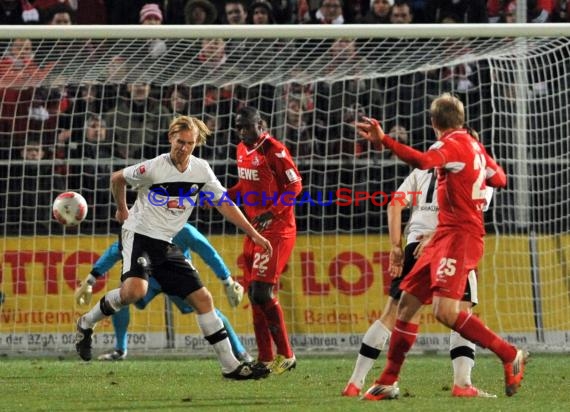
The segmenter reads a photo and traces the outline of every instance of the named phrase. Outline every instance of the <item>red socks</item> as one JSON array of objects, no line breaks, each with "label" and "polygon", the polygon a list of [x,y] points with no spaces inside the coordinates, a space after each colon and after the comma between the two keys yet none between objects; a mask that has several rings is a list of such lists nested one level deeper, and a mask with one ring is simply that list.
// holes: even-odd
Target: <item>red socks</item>
[{"label": "red socks", "polygon": [[258,360],[265,362],[271,361],[274,358],[272,345],[274,341],[277,348],[277,353],[289,358],[294,356],[289,340],[285,323],[282,309],[277,299],[273,298],[272,300],[263,305],[252,305],[254,329],[258,348]]},{"label": "red socks", "polygon": [[504,340],[499,336],[489,329],[475,316],[467,312],[460,312],[456,321],[452,328],[459,333],[465,338],[475,343],[484,348],[487,348],[494,352],[503,362],[503,363],[510,362],[515,358],[517,352],[515,347]]},{"label": "red socks", "polygon": [[389,349],[387,355],[387,363],[380,377],[376,382],[377,383],[383,385],[391,385],[398,380],[400,370],[407,354],[415,342],[420,325],[405,322],[397,320],[391,335]]},{"label": "red socks", "polygon": [[276,297],[262,306],[267,322],[267,325],[277,348],[277,353],[289,358],[294,356],[292,349],[290,345],[282,309]]},{"label": "red socks", "polygon": [[258,360],[262,362],[269,362],[274,359],[273,348],[273,343],[266,319],[265,315],[262,310],[261,306],[257,305],[252,305],[253,319],[254,330],[258,351]]}]

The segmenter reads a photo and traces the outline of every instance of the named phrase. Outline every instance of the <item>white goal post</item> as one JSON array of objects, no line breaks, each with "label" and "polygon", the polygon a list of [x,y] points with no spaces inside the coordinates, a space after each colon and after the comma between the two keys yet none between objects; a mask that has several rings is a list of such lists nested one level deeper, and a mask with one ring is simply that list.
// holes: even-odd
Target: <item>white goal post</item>
[{"label": "white goal post", "polygon": [[[74,320],[87,309],[74,304],[73,287],[90,272],[93,261],[115,240],[118,229],[108,186],[110,172],[164,151],[167,124],[177,113],[198,116],[215,130],[213,137],[197,154],[210,162],[219,178],[228,188],[236,179],[233,115],[244,104],[259,108],[271,133],[286,144],[298,163],[304,183],[302,202],[297,205],[298,233],[297,245],[278,288],[294,350],[355,352],[367,327],[380,313],[387,299],[389,247],[384,199],[368,194],[395,191],[410,170],[387,153],[374,151],[355,134],[354,120],[363,115],[378,117],[387,130],[417,148],[425,149],[435,140],[426,115],[431,99],[445,91],[459,95],[466,107],[468,125],[478,131],[484,144],[508,173],[509,187],[497,193],[487,217],[486,253],[479,269],[479,302],[474,311],[505,338],[535,350],[564,351],[570,339],[570,272],[567,265],[570,252],[570,163],[570,24],[255,26],[9,26],[0,33],[0,260],[0,354],[73,352]],[[131,310],[129,351],[159,353],[166,348],[186,354],[209,350],[193,317],[169,311],[163,299],[157,299],[144,311]],[[215,212],[198,210],[190,218],[219,251],[238,280],[242,275],[240,251],[243,236]],[[248,299],[235,310],[228,307],[220,284],[198,256],[192,256],[204,281],[250,351],[256,351]],[[76,229],[64,229],[50,217],[50,205],[58,192],[75,189],[89,201],[89,217]],[[418,348],[448,351],[448,333],[425,309]],[[115,340],[108,320],[96,328],[95,350],[111,349]],[[94,302],[119,282],[119,264],[95,288]]]}]

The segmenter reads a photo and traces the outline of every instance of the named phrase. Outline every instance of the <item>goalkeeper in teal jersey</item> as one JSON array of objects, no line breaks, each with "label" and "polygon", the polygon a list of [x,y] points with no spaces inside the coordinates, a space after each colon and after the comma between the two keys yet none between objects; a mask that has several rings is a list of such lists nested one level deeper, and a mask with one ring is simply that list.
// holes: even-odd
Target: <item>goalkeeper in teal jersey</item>
[{"label": "goalkeeper in teal jersey", "polygon": [[[230,271],[219,254],[202,234],[194,227],[187,223],[179,233],[173,238],[173,243],[181,249],[186,257],[190,259],[190,251],[196,252],[210,267],[216,275],[224,284],[230,305],[234,307],[239,304],[243,295],[243,287],[232,279]],[[90,273],[75,292],[76,302],[81,305],[89,304],[92,296],[92,286],[97,279],[109,271],[122,257],[118,240],[111,245],[95,263]],[[99,356],[99,360],[121,360],[127,357],[127,330],[130,319],[129,307],[126,306],[111,316],[116,338],[114,351]],[[220,310],[216,309],[217,314],[221,318],[228,335],[234,354],[238,360],[249,362],[253,361],[233,329],[229,321]],[[154,278],[150,276],[147,295],[134,304],[139,309],[143,309],[163,290]],[[169,299],[176,305],[183,314],[191,313],[195,310],[180,297],[169,295]]]}]

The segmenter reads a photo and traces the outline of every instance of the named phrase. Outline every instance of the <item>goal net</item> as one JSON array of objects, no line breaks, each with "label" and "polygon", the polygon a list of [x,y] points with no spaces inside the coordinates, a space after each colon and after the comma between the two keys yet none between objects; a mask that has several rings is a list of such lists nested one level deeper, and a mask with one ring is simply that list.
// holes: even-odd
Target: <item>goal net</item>
[{"label": "goal net", "polygon": [[[260,27],[71,27],[67,28],[19,27],[0,33],[0,229],[3,235],[0,245],[0,351],[8,354],[36,352],[72,352],[76,318],[89,308],[75,305],[72,291],[118,234],[108,180],[113,171],[168,150],[166,133],[170,120],[179,113],[201,118],[216,132],[197,154],[208,160],[223,184],[229,187],[236,182],[235,147],[239,141],[232,127],[235,112],[245,104],[259,108],[272,135],[287,144],[303,176],[304,189],[296,207],[298,228],[297,245],[279,284],[279,296],[295,351],[356,351],[366,328],[382,313],[389,285],[386,202],[411,170],[388,153],[375,151],[356,135],[354,121],[364,115],[378,118],[391,135],[423,151],[435,140],[426,111],[433,98],[446,91],[459,96],[466,106],[467,121],[509,175],[508,187],[496,193],[490,211],[486,213],[486,252],[479,268],[479,302],[474,311],[505,338],[537,350],[563,350],[570,336],[569,207],[570,29],[563,25],[477,25],[354,26],[336,28],[299,26]],[[161,295],[142,311],[131,309],[129,352],[174,350],[183,353],[208,351],[193,315],[180,315]],[[243,276],[241,249],[243,236],[215,211],[196,210],[190,219],[214,244],[238,280]],[[219,281],[196,254],[192,257],[220,310],[224,312],[250,351],[256,353],[248,298],[236,309],[229,308]],[[80,192],[89,202],[89,217],[77,228],[64,228],[51,218],[51,203],[57,194],[68,189]],[[429,309],[424,311],[417,349],[448,350],[448,332],[436,322]],[[95,331],[96,352],[114,347],[112,322],[103,321]],[[119,283],[119,263],[95,285],[94,303]]]}]

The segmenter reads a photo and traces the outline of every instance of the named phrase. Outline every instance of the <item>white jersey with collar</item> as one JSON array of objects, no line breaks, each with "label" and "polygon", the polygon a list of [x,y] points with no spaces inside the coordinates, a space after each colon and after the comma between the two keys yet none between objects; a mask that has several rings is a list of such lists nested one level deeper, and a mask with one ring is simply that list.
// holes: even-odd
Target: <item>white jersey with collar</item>
[{"label": "white jersey with collar", "polygon": [[[411,211],[409,220],[406,225],[404,232],[408,243],[419,242],[418,237],[434,231],[437,225],[438,220],[437,216],[439,209],[437,202],[437,177],[434,170],[426,170],[414,169],[397,190],[406,194],[406,198],[407,204]],[[420,192],[415,194],[412,192]]]},{"label": "white jersey with collar", "polygon": [[156,239],[172,242],[172,238],[179,232],[187,221],[195,205],[199,205],[199,193],[206,196],[214,202],[219,200],[226,191],[217,178],[208,163],[204,160],[191,156],[188,167],[184,172],[180,172],[173,163],[168,152],[154,158],[128,167],[123,170],[123,174],[128,184],[138,191],[136,201],[129,211],[129,218],[123,223],[123,228]]}]

